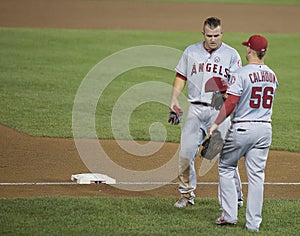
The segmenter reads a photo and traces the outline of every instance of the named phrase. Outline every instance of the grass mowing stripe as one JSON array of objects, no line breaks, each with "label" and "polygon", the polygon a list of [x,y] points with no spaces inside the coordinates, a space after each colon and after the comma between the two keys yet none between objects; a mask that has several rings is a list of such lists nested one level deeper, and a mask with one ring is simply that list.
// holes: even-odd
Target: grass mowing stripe
[{"label": "grass mowing stripe", "polygon": [[[87,235],[95,234],[101,235],[186,235],[190,234],[197,235],[253,235],[244,230],[245,220],[245,206],[239,212],[239,222],[237,226],[233,227],[222,227],[214,225],[214,220],[220,215],[219,206],[216,199],[196,199],[197,205],[186,209],[175,209],[173,206],[175,199],[141,198],[124,199],[116,198],[74,198],[56,197],[54,198],[12,199],[0,199],[1,208],[0,213],[0,233],[7,235]],[[299,200],[266,200],[264,203],[263,214],[263,221],[260,233],[263,235],[296,235],[299,231]]]},{"label": "grass mowing stripe", "polygon": [[[2,49],[0,53],[0,97],[0,104],[1,108],[0,119],[1,123],[27,133],[34,136],[63,137],[72,137],[72,110],[74,98],[78,88],[83,78],[93,66],[106,57],[122,49],[142,45],[164,45],[182,50],[188,45],[203,39],[200,33],[174,32],[82,30],[30,29],[20,29],[0,28],[0,44]],[[280,85],[274,106],[273,125],[273,142],[271,148],[277,150],[300,151],[299,118],[299,100],[298,66],[300,45],[300,35],[266,34],[270,42],[269,53],[266,58],[266,62],[277,73]],[[105,90],[96,111],[96,129],[99,138],[113,138],[110,119],[113,106],[122,93],[136,84],[148,81],[158,81],[173,84],[174,72],[156,68],[139,68],[122,74],[113,81]],[[173,142],[179,142],[181,128],[170,126],[167,122],[168,108],[160,104],[154,102],[142,104],[132,114],[130,122],[130,131],[133,139],[150,140],[149,127],[154,122],[159,122],[165,126],[168,134],[166,141]],[[225,33],[223,37],[224,41],[238,50],[244,59],[245,48],[240,43],[250,36],[244,33]],[[286,41],[284,49],[282,45],[282,41]],[[293,137],[292,143],[290,137]]]}]

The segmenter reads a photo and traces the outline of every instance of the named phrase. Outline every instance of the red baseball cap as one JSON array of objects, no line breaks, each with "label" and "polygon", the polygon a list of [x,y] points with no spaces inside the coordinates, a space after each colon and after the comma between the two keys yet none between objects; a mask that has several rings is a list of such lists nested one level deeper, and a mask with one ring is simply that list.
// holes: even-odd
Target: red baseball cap
[{"label": "red baseball cap", "polygon": [[268,43],[267,39],[260,35],[252,35],[248,40],[247,42],[243,42],[242,45],[250,47],[251,49],[259,52],[263,52],[267,51]]}]

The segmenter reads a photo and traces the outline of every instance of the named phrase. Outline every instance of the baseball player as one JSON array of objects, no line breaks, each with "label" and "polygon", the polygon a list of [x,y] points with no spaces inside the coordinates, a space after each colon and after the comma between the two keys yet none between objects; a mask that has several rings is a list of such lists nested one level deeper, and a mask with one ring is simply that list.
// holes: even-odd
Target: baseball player
[{"label": "baseball player", "polygon": [[[208,129],[215,119],[218,112],[211,107],[212,92],[205,92],[205,85],[208,80],[215,76],[219,77],[226,83],[228,80],[231,72],[241,67],[241,60],[237,51],[221,41],[222,37],[221,20],[215,17],[211,17],[205,20],[203,27],[203,33],[204,41],[188,46],[185,50],[176,68],[176,77],[173,84],[172,96],[170,107],[174,113],[180,106],[177,98],[184,88],[186,83],[188,84],[188,100],[190,104],[182,131],[179,158],[179,191],[181,195],[180,199],[174,204],[175,207],[180,208],[195,204],[194,203],[196,185],[197,179],[194,164],[194,159],[198,152],[199,147],[205,138]],[[238,196],[236,200],[240,200],[239,204],[242,205],[242,194],[240,177],[237,169],[235,172],[237,194]],[[230,121],[228,118],[219,128],[224,139],[226,131],[230,128]]]},{"label": "baseball player", "polygon": [[258,232],[262,219],[262,213],[264,182],[264,171],[266,164],[268,153],[272,138],[271,116],[272,112],[272,107],[278,82],[275,73],[268,66],[264,64],[264,57],[266,53],[268,44],[267,39],[259,35],[252,35],[247,42],[241,43],[247,47],[246,56],[248,63],[247,65],[239,69],[231,76],[228,91],[227,89],[228,97],[221,109],[214,123],[208,132],[208,137],[233,111],[232,121],[232,125],[228,133],[219,162],[219,173],[221,204],[223,211],[221,217],[216,220],[216,224],[220,225],[229,224],[236,224],[238,219],[237,202],[237,196],[234,178],[234,174],[236,170],[238,161],[243,155],[245,158],[245,162],[248,178],[248,193],[246,215],[246,228],[250,231]]}]

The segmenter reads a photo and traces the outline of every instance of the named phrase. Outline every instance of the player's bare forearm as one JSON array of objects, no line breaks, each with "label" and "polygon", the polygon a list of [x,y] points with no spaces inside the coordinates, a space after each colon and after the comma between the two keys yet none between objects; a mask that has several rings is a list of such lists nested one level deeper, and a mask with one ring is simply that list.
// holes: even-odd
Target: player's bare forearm
[{"label": "player's bare forearm", "polygon": [[207,138],[209,138],[212,134],[214,131],[218,129],[218,126],[215,122],[209,129],[207,133]]},{"label": "player's bare forearm", "polygon": [[178,99],[177,99],[180,94],[183,90],[185,86],[186,82],[186,81],[181,78],[180,78],[176,76],[176,78],[174,80],[172,94],[170,107],[172,108],[175,105],[179,107],[180,107],[179,104]]}]

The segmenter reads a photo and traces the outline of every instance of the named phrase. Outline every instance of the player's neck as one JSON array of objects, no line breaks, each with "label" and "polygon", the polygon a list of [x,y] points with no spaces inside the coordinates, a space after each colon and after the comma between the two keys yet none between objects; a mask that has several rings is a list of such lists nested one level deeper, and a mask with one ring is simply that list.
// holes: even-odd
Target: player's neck
[{"label": "player's neck", "polygon": [[263,65],[264,63],[264,59],[260,59],[256,57],[252,57],[248,59],[248,64],[254,64]]},{"label": "player's neck", "polygon": [[217,47],[213,49],[209,48],[210,47],[206,45],[204,41],[203,43],[203,46],[205,50],[211,54],[215,51],[221,47],[222,43],[221,41],[220,43]]}]

